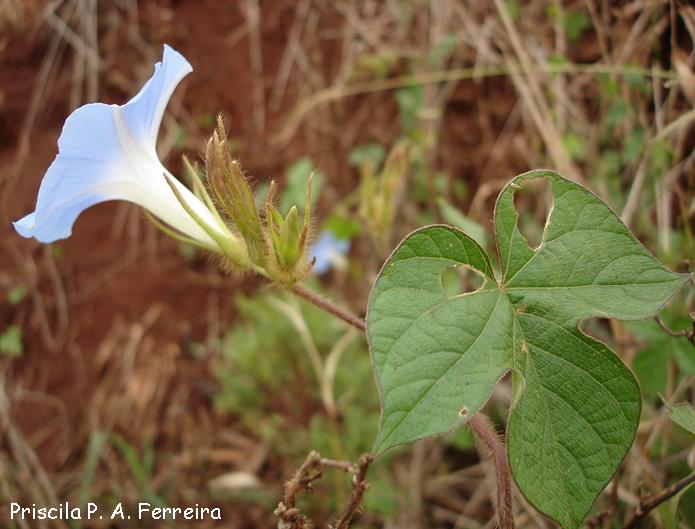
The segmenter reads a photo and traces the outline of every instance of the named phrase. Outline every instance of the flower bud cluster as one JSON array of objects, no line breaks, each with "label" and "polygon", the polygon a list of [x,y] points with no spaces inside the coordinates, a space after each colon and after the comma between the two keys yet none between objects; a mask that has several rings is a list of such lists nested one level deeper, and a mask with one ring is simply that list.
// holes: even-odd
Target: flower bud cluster
[{"label": "flower bud cluster", "polygon": [[[306,256],[311,220],[311,204],[312,174],[307,184],[303,215],[294,204],[284,217],[274,204],[278,186],[273,181],[266,200],[263,218],[259,214],[253,192],[238,162],[233,156],[222,120],[218,118],[217,128],[208,141],[205,156],[206,184],[210,188],[216,214],[226,218],[238,234],[250,268],[280,283],[290,284],[299,280],[312,268]],[[238,262],[233,260],[231,268],[236,269]]]}]

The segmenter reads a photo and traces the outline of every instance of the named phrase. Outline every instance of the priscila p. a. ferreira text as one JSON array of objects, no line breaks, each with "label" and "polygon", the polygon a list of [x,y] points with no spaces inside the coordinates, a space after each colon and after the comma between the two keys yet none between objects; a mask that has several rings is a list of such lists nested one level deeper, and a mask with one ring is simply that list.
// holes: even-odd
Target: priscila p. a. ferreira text
[{"label": "priscila p. a. ferreira text", "polygon": [[181,507],[175,506],[156,506],[146,502],[137,503],[137,509],[132,509],[120,502],[108,510],[92,502],[79,506],[65,502],[57,505],[41,506],[32,503],[29,507],[13,501],[10,505],[10,520],[82,520],[99,519],[122,520],[138,519],[165,520],[222,520],[222,515],[220,507],[208,507],[197,505]]}]

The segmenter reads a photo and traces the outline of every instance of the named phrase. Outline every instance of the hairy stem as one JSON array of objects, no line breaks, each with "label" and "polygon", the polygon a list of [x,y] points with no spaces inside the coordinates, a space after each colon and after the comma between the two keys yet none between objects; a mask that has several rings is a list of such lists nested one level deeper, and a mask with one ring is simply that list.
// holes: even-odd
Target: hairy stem
[{"label": "hairy stem", "polygon": [[335,304],[303,286],[295,283],[292,287],[292,291],[299,296],[325,311],[335,316],[362,331],[366,331],[366,325],[364,320],[353,314],[349,311]]},{"label": "hairy stem", "polygon": [[484,443],[489,452],[495,468],[497,484],[497,514],[500,529],[514,529],[514,523],[512,513],[511,484],[511,475],[507,459],[506,451],[503,443],[487,418],[480,413],[476,413],[467,423],[479,439]]},{"label": "hairy stem", "polygon": [[623,529],[632,529],[638,526],[639,522],[643,519],[655,508],[675,495],[689,485],[695,482],[695,471],[689,475],[675,483],[650,500],[640,505],[632,516],[623,527]]}]

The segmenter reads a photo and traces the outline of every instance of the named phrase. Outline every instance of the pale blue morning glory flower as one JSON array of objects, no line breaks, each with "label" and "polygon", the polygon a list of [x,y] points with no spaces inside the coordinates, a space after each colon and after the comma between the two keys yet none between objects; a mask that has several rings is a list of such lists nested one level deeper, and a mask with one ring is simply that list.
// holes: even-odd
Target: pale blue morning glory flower
[{"label": "pale blue morning glory flower", "polygon": [[[35,211],[13,223],[17,232],[27,238],[33,237],[46,243],[69,237],[75,220],[88,207],[105,201],[124,200],[138,204],[181,233],[215,250],[219,246],[214,240],[228,240],[234,237],[215,214],[189,190],[171,175],[158,159],[156,152],[156,139],[165,108],[176,86],[193,69],[187,60],[175,50],[165,44],[162,63],[156,63],[154,73],[137,95],[124,105],[90,104],[78,108],[67,119],[58,142],[59,153],[47,171],[40,186]],[[180,197],[198,218],[198,222],[189,214],[171,189],[171,184],[178,190]]]},{"label": "pale blue morning glory flower", "polygon": [[338,239],[329,231],[323,231],[312,247],[311,254],[315,259],[312,271],[317,274],[322,275],[328,272],[332,267],[341,265],[345,260],[345,256],[350,248],[350,241]]}]

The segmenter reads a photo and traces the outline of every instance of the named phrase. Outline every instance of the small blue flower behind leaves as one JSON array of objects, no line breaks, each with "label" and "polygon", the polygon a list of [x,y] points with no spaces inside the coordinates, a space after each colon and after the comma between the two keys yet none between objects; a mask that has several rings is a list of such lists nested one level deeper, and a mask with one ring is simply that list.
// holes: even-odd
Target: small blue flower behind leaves
[{"label": "small blue flower behind leaves", "polygon": [[338,239],[329,231],[323,231],[314,244],[310,253],[315,260],[312,270],[315,274],[321,275],[326,274],[332,267],[339,268],[344,267],[345,263],[345,256],[348,252],[350,248],[350,241]]}]

